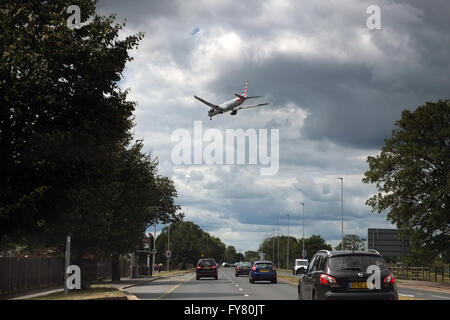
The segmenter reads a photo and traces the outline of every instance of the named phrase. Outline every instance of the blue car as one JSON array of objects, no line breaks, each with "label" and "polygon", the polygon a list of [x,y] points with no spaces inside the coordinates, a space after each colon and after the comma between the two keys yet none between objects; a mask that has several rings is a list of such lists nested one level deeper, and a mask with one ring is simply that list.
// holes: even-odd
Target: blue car
[{"label": "blue car", "polygon": [[268,261],[256,261],[253,266],[250,275],[249,281],[250,283],[254,283],[256,281],[271,281],[271,283],[277,283],[277,276],[276,269],[272,262]]}]

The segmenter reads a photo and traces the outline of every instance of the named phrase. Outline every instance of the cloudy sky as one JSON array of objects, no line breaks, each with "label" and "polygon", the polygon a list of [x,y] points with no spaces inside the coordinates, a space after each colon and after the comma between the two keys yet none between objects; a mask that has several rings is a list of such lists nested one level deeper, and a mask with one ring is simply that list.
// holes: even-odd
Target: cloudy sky
[{"label": "cloudy sky", "polygon": [[[394,228],[384,214],[372,213],[365,202],[376,190],[375,186],[362,183],[363,172],[367,170],[366,157],[378,153],[385,138],[389,138],[394,124],[404,109],[412,110],[425,102],[449,97],[450,87],[450,1],[392,0],[300,1],[296,0],[202,1],[141,1],[99,0],[98,12],[104,14],[117,13],[119,22],[128,19],[123,36],[141,31],[146,33],[137,51],[133,52],[134,61],[128,64],[120,87],[131,89],[129,99],[137,102],[135,138],[145,140],[145,150],[159,156],[161,173],[174,179],[179,195],[177,202],[182,206],[187,218],[241,251],[256,249],[263,238],[279,231],[283,234],[289,234],[301,237],[301,202],[305,202],[305,237],[318,234],[335,246],[341,237],[341,191],[339,177],[344,177],[344,233],[367,237],[367,228]],[[203,132],[213,127],[225,135],[225,129],[279,129],[279,169],[276,175],[266,176],[260,174],[261,165],[174,165],[170,154],[177,143],[170,139],[176,129],[186,129],[193,135],[195,121],[202,121]],[[217,104],[233,98],[235,92],[241,93],[246,79],[249,83],[248,95],[264,95],[260,102],[270,102],[270,106],[240,111],[237,116],[219,115],[210,121],[207,115],[208,107],[193,98],[194,94]],[[367,8],[372,4],[380,7],[381,29],[369,29]]]}]

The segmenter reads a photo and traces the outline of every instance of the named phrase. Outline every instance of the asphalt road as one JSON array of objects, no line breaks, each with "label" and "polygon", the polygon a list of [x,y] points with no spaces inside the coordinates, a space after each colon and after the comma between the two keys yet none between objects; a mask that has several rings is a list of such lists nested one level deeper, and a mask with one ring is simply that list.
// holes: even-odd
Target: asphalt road
[{"label": "asphalt road", "polygon": [[[442,292],[436,291],[421,290],[417,289],[408,288],[404,288],[398,285],[397,284],[398,292],[399,296],[403,296],[409,298],[419,299],[432,300],[450,300],[450,294]],[[293,276],[292,272],[278,271],[276,272],[280,275]],[[295,276],[298,277],[300,276]]]},{"label": "asphalt road", "polygon": [[249,283],[249,276],[243,276],[235,277],[233,268],[220,268],[219,271],[218,281],[211,278],[203,278],[196,281],[195,273],[191,273],[179,276],[158,280],[145,284],[126,289],[140,299],[161,300],[244,300],[297,300],[297,290],[296,286],[278,281],[277,285],[269,282],[258,282],[253,284]]}]

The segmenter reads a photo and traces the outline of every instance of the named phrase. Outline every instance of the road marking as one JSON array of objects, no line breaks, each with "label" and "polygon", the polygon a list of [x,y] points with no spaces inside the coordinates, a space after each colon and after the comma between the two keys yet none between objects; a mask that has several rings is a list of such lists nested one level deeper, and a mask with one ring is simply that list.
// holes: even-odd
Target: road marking
[{"label": "road marking", "polygon": [[186,282],[191,280],[194,276],[193,274],[192,276],[182,282],[169,290],[168,291],[157,298],[156,299],[156,300],[160,300],[162,299],[169,294],[178,288]]},{"label": "road marking", "polygon": [[450,298],[449,297],[434,295],[430,295],[433,297],[441,298],[449,300]]},{"label": "road marking", "polygon": [[246,297],[250,296],[248,294],[244,294],[245,298]]},{"label": "road marking", "polygon": [[400,296],[411,297],[416,297],[413,295],[403,294],[399,293]]}]

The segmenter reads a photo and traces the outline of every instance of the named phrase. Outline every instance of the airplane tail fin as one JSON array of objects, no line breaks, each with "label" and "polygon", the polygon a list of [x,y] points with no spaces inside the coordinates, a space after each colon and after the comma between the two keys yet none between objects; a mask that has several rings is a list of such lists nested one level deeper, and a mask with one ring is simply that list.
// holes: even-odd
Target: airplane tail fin
[{"label": "airplane tail fin", "polygon": [[247,80],[246,82],[242,96],[245,97],[247,97],[248,81]]}]

